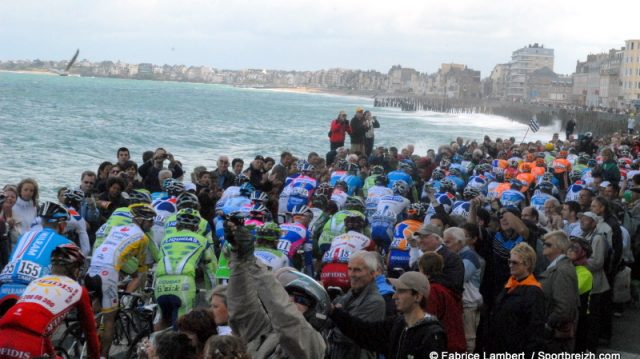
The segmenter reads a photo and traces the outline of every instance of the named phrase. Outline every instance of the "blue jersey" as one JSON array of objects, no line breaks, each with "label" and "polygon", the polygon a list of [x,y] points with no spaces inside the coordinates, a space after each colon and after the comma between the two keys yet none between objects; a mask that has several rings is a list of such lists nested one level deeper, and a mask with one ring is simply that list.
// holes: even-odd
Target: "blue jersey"
[{"label": "blue jersey", "polygon": [[389,181],[387,187],[391,189],[393,185],[396,181],[401,180],[405,181],[409,186],[409,187],[413,187],[413,180],[411,176],[405,172],[401,170],[398,170],[390,172],[387,176]]},{"label": "blue jersey", "polygon": [[462,192],[465,186],[465,181],[461,178],[457,176],[455,176],[449,175],[451,176],[447,176],[444,178],[451,180],[455,185],[456,186],[455,191],[460,192]]},{"label": "blue jersey", "polygon": [[347,171],[339,170],[341,171],[335,171],[331,173],[329,182],[332,187],[335,187],[336,182],[340,180],[347,175]]},{"label": "blue jersey", "polygon": [[347,175],[341,179],[346,182],[348,186],[348,194],[351,196],[359,192],[362,188],[364,184],[363,180],[358,176],[354,175]]},{"label": "blue jersey", "polygon": [[470,213],[470,208],[471,206],[470,201],[455,201],[453,205],[452,212],[451,210],[451,215],[456,215],[461,216],[465,218],[468,218]]},{"label": "blue jersey", "polygon": [[520,208],[520,204],[525,201],[526,198],[520,191],[512,189],[508,189],[503,192],[500,198],[500,202],[503,207],[515,207]]},{"label": "blue jersey", "polygon": [[397,220],[397,214],[391,210],[387,209],[381,211],[377,211],[368,218],[371,229],[371,239],[381,248],[386,252],[390,244],[393,237],[393,232],[394,226]]},{"label": "blue jersey", "polygon": [[299,223],[285,223],[280,225],[280,227],[282,234],[278,242],[277,248],[290,259],[290,264],[293,265],[291,261],[299,250],[303,251],[304,272],[309,275],[313,275],[313,243],[309,232],[305,226]]},{"label": "blue jersey", "polygon": [[585,184],[581,181],[577,181],[577,182],[571,185],[567,190],[566,196],[565,199],[565,203],[568,201],[578,201],[579,193],[581,190],[585,188]]},{"label": "blue jersey", "polygon": [[9,293],[11,284],[28,284],[34,280],[50,274],[51,254],[57,246],[64,244],[73,244],[70,240],[59,234],[51,228],[45,228],[38,230],[31,230],[22,235],[19,239],[8,263],[0,274],[0,282],[5,283],[0,290],[0,297]]},{"label": "blue jersey", "polygon": [[544,211],[544,205],[546,201],[552,198],[554,198],[552,195],[544,193],[538,190],[536,190],[531,198],[530,203],[532,207],[533,207],[540,212],[540,211]]},{"label": "blue jersey", "polygon": [[177,198],[172,196],[173,197],[167,197],[158,198],[152,202],[152,206],[158,215],[165,217],[169,216],[169,215],[177,213],[177,209],[176,204]]}]

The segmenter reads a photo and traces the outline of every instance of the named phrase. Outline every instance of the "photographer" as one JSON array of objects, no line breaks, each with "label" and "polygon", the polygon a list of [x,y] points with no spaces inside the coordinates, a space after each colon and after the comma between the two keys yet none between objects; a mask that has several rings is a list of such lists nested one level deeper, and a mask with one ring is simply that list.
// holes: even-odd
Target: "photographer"
[{"label": "photographer", "polygon": [[164,168],[164,161],[168,159],[169,161],[168,169],[172,171],[172,177],[176,179],[183,176],[184,172],[171,153],[168,153],[164,148],[157,148],[154,153],[153,157],[142,165],[138,170],[138,172],[143,179],[144,187],[152,193],[162,191],[161,185],[158,178],[158,173]]},{"label": "photographer", "polygon": [[331,121],[330,128],[328,135],[330,142],[330,149],[335,150],[340,147],[343,147],[345,141],[346,133],[351,134],[351,128],[347,119],[347,115],[344,111],[340,111],[337,118]]}]

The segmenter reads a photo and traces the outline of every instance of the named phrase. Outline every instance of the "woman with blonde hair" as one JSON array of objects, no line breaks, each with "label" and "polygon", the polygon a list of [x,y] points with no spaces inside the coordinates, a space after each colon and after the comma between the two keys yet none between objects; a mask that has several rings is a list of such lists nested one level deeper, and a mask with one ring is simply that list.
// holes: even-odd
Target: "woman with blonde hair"
[{"label": "woman with blonde hair", "polygon": [[21,235],[29,231],[33,222],[36,217],[38,202],[39,191],[37,182],[31,178],[25,178],[18,183],[17,190],[18,197],[15,204],[12,209],[14,219],[16,228]]},{"label": "woman with blonde hair", "polygon": [[487,348],[489,352],[526,353],[531,353],[544,350],[545,302],[545,297],[541,285],[532,274],[536,263],[536,251],[524,241],[514,247],[510,252],[509,266],[511,275],[495,302],[489,322],[491,336]]}]

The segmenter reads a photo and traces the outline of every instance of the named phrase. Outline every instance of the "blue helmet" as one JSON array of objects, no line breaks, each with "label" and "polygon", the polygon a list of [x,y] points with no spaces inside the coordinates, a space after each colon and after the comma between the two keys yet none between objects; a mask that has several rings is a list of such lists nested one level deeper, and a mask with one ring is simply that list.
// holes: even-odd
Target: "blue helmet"
[{"label": "blue helmet", "polygon": [[239,191],[240,195],[246,197],[250,197],[250,196],[255,190],[254,186],[249,182],[248,182],[241,184]]}]

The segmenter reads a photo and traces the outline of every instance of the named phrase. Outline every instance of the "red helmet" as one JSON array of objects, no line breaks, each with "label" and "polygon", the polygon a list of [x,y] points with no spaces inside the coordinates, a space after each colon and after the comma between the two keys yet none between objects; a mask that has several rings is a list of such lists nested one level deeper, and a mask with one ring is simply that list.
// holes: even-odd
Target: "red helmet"
[{"label": "red helmet", "polygon": [[67,264],[73,264],[79,267],[83,266],[85,261],[85,256],[81,251],[79,247],[72,243],[68,243],[66,244],[62,244],[55,248],[51,255],[51,263],[56,263],[57,262]]}]

